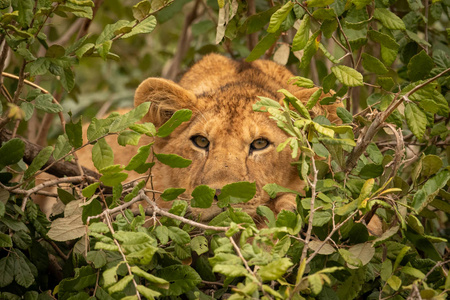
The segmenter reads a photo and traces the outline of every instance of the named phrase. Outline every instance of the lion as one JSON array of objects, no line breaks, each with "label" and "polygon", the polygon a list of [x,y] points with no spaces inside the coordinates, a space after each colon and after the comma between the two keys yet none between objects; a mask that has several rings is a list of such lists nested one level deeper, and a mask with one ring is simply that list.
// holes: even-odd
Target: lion
[{"label": "lion", "polygon": [[[268,60],[258,60],[251,62],[236,61],[217,54],[211,54],[204,57],[187,71],[178,83],[160,78],[148,78],[139,85],[135,93],[134,106],[150,101],[151,106],[143,121],[152,123],[158,128],[179,109],[189,109],[193,112],[190,121],[183,123],[165,138],[155,138],[153,147],[155,153],[167,153],[176,154],[192,161],[189,167],[181,169],[174,169],[157,161],[152,170],[154,189],[161,191],[170,187],[187,189],[181,197],[188,198],[197,185],[206,185],[214,189],[219,196],[222,187],[231,183],[244,181],[256,183],[256,195],[247,203],[234,204],[255,219],[257,206],[266,205],[276,214],[284,210],[296,210],[295,194],[283,193],[272,199],[263,189],[264,185],[272,182],[295,191],[301,191],[305,184],[300,180],[296,165],[291,165],[292,159],[290,149],[276,152],[276,147],[287,139],[287,134],[270,119],[266,113],[254,112],[252,107],[261,95],[281,102],[284,97],[278,90],[284,88],[305,103],[317,88],[306,89],[287,83],[294,75],[284,67]],[[332,122],[340,122],[335,110],[339,104],[327,105],[318,104],[310,111],[313,116],[324,115]],[[191,208],[191,213],[201,221],[209,221],[224,210],[213,203],[209,209]],[[127,164],[136,151],[125,150],[117,145],[112,147],[120,154],[118,163]],[[139,144],[149,143],[151,138],[148,137]],[[88,161],[81,154],[83,165]],[[162,199],[157,201],[164,206]]]}]

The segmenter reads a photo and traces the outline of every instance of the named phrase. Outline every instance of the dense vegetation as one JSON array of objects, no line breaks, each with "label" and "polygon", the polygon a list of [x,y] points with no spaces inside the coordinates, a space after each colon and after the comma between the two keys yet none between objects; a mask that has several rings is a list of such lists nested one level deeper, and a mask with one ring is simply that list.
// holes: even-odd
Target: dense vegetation
[{"label": "dense vegetation", "polygon": [[[176,0],[131,1],[73,0],[1,0],[0,5],[1,135],[0,166],[0,299],[150,299],[158,297],[176,299],[308,299],[446,299],[450,290],[449,218],[450,214],[449,122],[450,80],[449,35],[450,1],[386,0],[316,0],[298,1]],[[230,208],[206,225],[185,218],[189,203],[177,198],[184,190],[170,189],[153,194],[174,202],[169,212],[156,207],[145,186],[151,175],[152,146],[142,146],[127,166],[114,165],[111,147],[103,140],[106,135],[117,135],[121,145],[137,143],[141,135],[167,136],[178,122],[190,119],[186,111],[174,115],[167,125],[156,130],[152,124],[138,122],[149,109],[146,103],[123,115],[113,114],[106,118],[93,118],[115,108],[132,106],[132,94],[138,83],[150,75],[175,79],[192,63],[210,51],[249,61],[264,57],[283,64],[299,75],[292,82],[302,87],[322,87],[304,104],[285,91],[285,106],[266,98],[255,99],[255,114],[265,110],[290,137],[279,148],[290,147],[307,188],[297,198],[297,212],[284,211],[276,216],[266,206],[257,210],[266,220],[267,228],[258,228],[247,214]],[[344,101],[345,107],[337,110],[343,125],[332,125],[322,116],[312,119],[308,110],[317,103],[321,92],[336,91],[332,96],[320,100],[322,104]],[[221,194],[222,205],[252,198],[252,183],[242,182],[228,185]],[[77,150],[89,143],[94,145],[96,171],[80,168],[76,156]],[[58,198],[49,221],[36,203],[39,196]],[[197,206],[208,207],[213,197],[204,186],[192,193]],[[163,161],[173,167],[184,167],[188,161],[168,153]],[[146,176],[142,182],[127,182],[124,170],[135,170]],[[271,183],[264,190],[272,196],[287,190]],[[55,180],[36,181],[42,170],[57,176]],[[148,203],[137,212],[127,209],[141,199]],[[92,119],[86,139],[82,139],[82,123]],[[146,215],[159,217],[155,227],[146,222]],[[56,186],[57,192],[46,190]]]}]

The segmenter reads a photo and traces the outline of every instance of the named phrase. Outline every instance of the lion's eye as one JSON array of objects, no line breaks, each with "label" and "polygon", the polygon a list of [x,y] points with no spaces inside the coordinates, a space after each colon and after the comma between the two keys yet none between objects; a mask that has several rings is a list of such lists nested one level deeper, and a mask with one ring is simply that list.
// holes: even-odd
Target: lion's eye
[{"label": "lion's eye", "polygon": [[205,137],[200,135],[196,135],[191,138],[191,140],[195,146],[196,146],[203,149],[208,149],[210,141]]},{"label": "lion's eye", "polygon": [[258,138],[252,142],[250,146],[251,150],[262,150],[268,147],[269,145],[269,141],[266,139],[262,138]]}]

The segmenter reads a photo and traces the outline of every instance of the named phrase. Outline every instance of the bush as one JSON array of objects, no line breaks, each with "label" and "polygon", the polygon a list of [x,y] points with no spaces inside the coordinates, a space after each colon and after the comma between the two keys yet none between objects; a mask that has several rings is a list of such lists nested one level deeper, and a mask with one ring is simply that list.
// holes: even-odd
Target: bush
[{"label": "bush", "polygon": [[[339,0],[273,1],[142,1],[133,5],[95,0],[40,1],[0,1],[0,61],[2,90],[0,172],[0,299],[129,299],[152,298],[304,299],[308,298],[329,299],[446,299],[450,288],[448,239],[450,205],[448,144],[449,138],[449,6],[449,1],[345,1]],[[290,146],[306,186],[304,193],[297,195],[297,212],[284,211],[276,216],[265,206],[257,208],[267,225],[259,229],[249,215],[230,207],[207,225],[185,218],[189,203],[179,198],[182,188],[149,193],[145,186],[151,175],[152,145],[142,146],[127,166],[113,165],[112,150],[103,137],[118,134],[122,144],[135,144],[142,135],[157,136],[163,134],[151,124],[138,123],[150,106],[144,103],[124,115],[112,114],[104,119],[93,118],[85,138],[82,134],[82,115],[92,117],[94,111],[120,106],[122,99],[131,99],[132,90],[143,78],[164,68],[164,77],[176,78],[182,69],[203,54],[210,52],[228,52],[231,56],[251,61],[264,56],[296,70],[295,84],[304,87],[321,86],[305,104],[286,92],[284,107],[271,99],[255,99],[255,111],[267,111],[290,136],[279,148]],[[339,99],[346,104],[337,111],[343,125],[333,125],[323,116],[312,118],[308,111],[315,105],[332,103]],[[81,168],[75,153],[88,144],[95,144],[94,164],[100,173]],[[32,199],[38,194],[60,199],[50,221]],[[238,201],[248,201],[253,183],[239,182],[226,187]],[[170,211],[162,210],[148,197],[152,193],[174,200]],[[128,182],[124,169],[146,173],[145,180]],[[263,188],[270,195],[288,191],[281,186],[269,184]],[[171,166],[185,161],[169,153],[163,161]],[[38,184],[36,178],[45,171],[58,177]],[[174,126],[174,118],[189,120],[189,111],[180,111],[168,122]],[[198,188],[206,207],[212,196]],[[129,207],[143,199],[147,204],[134,211]],[[337,91],[331,96],[318,100],[321,92]],[[46,191],[48,187],[57,187],[57,193]],[[70,188],[58,187],[65,182]]]}]

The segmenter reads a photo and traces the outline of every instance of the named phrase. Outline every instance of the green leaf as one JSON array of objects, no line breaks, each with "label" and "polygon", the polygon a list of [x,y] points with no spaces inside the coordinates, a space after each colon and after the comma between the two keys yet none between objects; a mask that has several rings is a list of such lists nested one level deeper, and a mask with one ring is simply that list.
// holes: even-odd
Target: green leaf
[{"label": "green leaf", "polygon": [[203,208],[210,208],[214,200],[215,193],[216,191],[206,185],[200,185],[195,188],[191,194],[192,197],[191,204],[192,207]]},{"label": "green leaf", "polygon": [[93,53],[94,47],[95,49],[95,44],[91,43],[87,43],[85,44],[75,51],[75,53],[78,59],[79,59],[86,55],[87,56],[88,56]]},{"label": "green leaf", "polygon": [[395,291],[398,291],[400,289],[402,282],[400,278],[394,275],[390,275],[392,276],[387,280],[387,284]]},{"label": "green leaf", "polygon": [[336,110],[336,112],[338,116],[342,121],[344,123],[345,123],[349,124],[353,122],[353,117],[351,113],[344,108],[342,107],[338,107]]},{"label": "green leaf", "polygon": [[162,294],[158,292],[148,288],[142,285],[137,285],[136,288],[139,292],[140,293],[148,299],[152,300],[159,297]]},{"label": "green leaf", "polygon": [[107,261],[107,257],[105,252],[101,250],[99,251],[89,251],[86,256],[86,260],[89,262],[91,262],[94,264],[95,268],[99,269],[106,265]]},{"label": "green leaf", "polygon": [[[433,84],[428,84],[430,85],[425,86],[409,96],[409,99],[416,102],[421,107],[426,111],[432,113],[436,113],[442,116],[446,117],[448,114],[450,109],[447,101],[445,97],[437,90]],[[407,86],[407,87],[402,90],[402,93],[410,90],[414,87],[421,83],[420,81]]]},{"label": "green leaf", "polygon": [[100,177],[100,181],[101,181],[107,186],[113,187],[120,184],[120,183],[124,181],[128,178],[128,174],[124,173],[113,173],[111,174],[106,174]]},{"label": "green leaf", "polygon": [[110,40],[116,36],[115,32],[120,29],[120,28],[125,27],[130,25],[130,22],[125,20],[120,20],[115,23],[106,25],[101,33],[98,37],[95,43],[97,45],[99,45],[106,41]]},{"label": "green leaf", "polygon": [[284,89],[281,89],[276,92],[282,93],[285,97],[285,99],[289,101],[290,104],[305,118],[309,120],[311,120],[311,117],[308,110],[307,109],[301,101],[288,91]]},{"label": "green leaf", "polygon": [[384,89],[388,91],[389,91],[393,88],[395,84],[394,80],[390,77],[386,76],[379,76],[377,79],[377,83]]},{"label": "green leaf", "polygon": [[385,74],[389,71],[379,59],[366,53],[362,53],[362,57],[363,59],[362,64],[364,68],[365,69],[370,72],[372,72],[376,74]]},{"label": "green leaf", "polygon": [[267,28],[267,32],[272,33],[274,33],[278,31],[280,27],[283,22],[287,17],[293,8],[294,7],[294,3],[289,1],[285,4],[272,15],[270,19],[269,27]]},{"label": "green leaf", "polygon": [[426,277],[424,273],[417,269],[412,267],[404,266],[403,268],[402,266],[401,272],[408,275],[412,276],[419,279],[425,279]]},{"label": "green leaf", "polygon": [[440,170],[443,165],[443,163],[440,157],[435,155],[430,154],[423,157],[421,161],[422,165],[421,176],[427,177],[431,176],[435,174]]},{"label": "green leaf", "polygon": [[168,232],[170,239],[179,244],[182,245],[188,244],[190,242],[190,238],[189,234],[185,231],[177,227],[172,226],[168,227],[169,231]]},{"label": "green leaf", "polygon": [[146,122],[148,123],[138,124],[134,124],[129,127],[132,130],[136,132],[141,134],[145,134],[148,136],[155,136],[156,134],[156,129],[154,124],[152,123]]},{"label": "green leaf", "polygon": [[56,241],[67,241],[76,239],[82,236],[86,233],[86,228],[82,221],[81,214],[74,214],[68,217],[59,218],[52,222],[51,227],[48,233],[48,237]]},{"label": "green leaf", "polygon": [[144,271],[138,267],[136,266],[131,267],[131,269],[132,273],[146,279],[147,281],[158,284],[159,285],[167,285],[170,283],[164,279],[157,277]]},{"label": "green leaf", "polygon": [[110,126],[110,132],[118,132],[123,130],[127,128],[131,125],[137,122],[143,118],[148,112],[151,103],[149,102],[144,102],[129,112],[123,115],[118,117],[114,120]]},{"label": "green leaf", "polygon": [[164,191],[160,196],[164,201],[170,201],[175,200],[175,199],[186,191],[186,189],[180,188],[169,188],[165,190]]},{"label": "green leaf", "polygon": [[207,239],[203,236],[197,236],[193,238],[190,243],[192,250],[195,251],[200,257],[200,255],[209,251]]},{"label": "green leaf", "polygon": [[104,283],[104,287],[108,287],[113,285],[113,284],[117,282],[117,272],[118,268],[123,262],[119,262],[117,265],[105,270],[102,274]]},{"label": "green leaf", "polygon": [[318,295],[322,290],[323,286],[323,283],[321,279],[321,275],[319,274],[312,274],[307,277],[310,289],[314,295]]},{"label": "green leaf", "polygon": [[393,236],[399,231],[400,227],[401,226],[394,226],[387,230],[379,237],[372,241],[372,246],[375,247],[383,243]]},{"label": "green leaf", "polygon": [[95,193],[97,189],[100,185],[100,182],[96,182],[96,183],[91,184],[82,190],[82,195],[87,198],[91,197]]},{"label": "green leaf", "polygon": [[[0,247],[6,248],[7,247],[11,247],[13,246],[11,238],[8,234],[0,233]],[[1,283],[0,285],[1,287]]]},{"label": "green leaf", "polygon": [[112,286],[108,288],[108,292],[112,294],[113,293],[119,292],[123,291],[126,287],[133,279],[133,275],[128,275],[124,277],[116,283],[112,285]]},{"label": "green leaf", "polygon": [[33,160],[24,174],[24,178],[26,179],[32,176],[46,164],[51,156],[51,155],[53,151],[53,147],[52,146],[48,146],[44,148],[43,148]]},{"label": "green leaf", "polygon": [[97,49],[98,54],[103,60],[107,60],[108,56],[109,53],[112,46],[112,41],[110,40],[106,40],[108,41],[105,41],[101,44],[96,46],[96,51]]},{"label": "green leaf", "polygon": [[319,47],[320,43],[320,41],[318,38],[320,31],[318,31],[309,37],[309,38],[305,46],[303,55],[301,59],[300,66],[301,69],[306,69],[309,65],[311,61],[312,58],[317,51]]},{"label": "green leaf", "polygon": [[70,144],[68,140],[67,135],[62,135],[58,136],[55,146],[55,148],[53,152],[53,156],[55,160],[58,160],[66,155],[72,150],[72,146]]},{"label": "green leaf", "polygon": [[425,51],[423,49],[421,52],[411,58],[407,66],[408,71],[408,75],[411,80],[411,81],[415,81],[423,79],[428,75],[434,66],[434,63],[431,57],[427,55]]},{"label": "green leaf", "polygon": [[445,186],[448,180],[450,180],[450,171],[444,169],[428,180],[424,185],[422,189],[418,190],[414,196],[412,205],[418,213],[422,211],[435,197],[441,188]]},{"label": "green leaf", "polygon": [[[363,266],[367,265],[372,259],[374,257],[375,253],[375,248],[371,246],[373,245],[370,243],[362,243],[349,247],[348,251],[361,262]],[[351,268],[354,266],[350,265],[348,266]]]},{"label": "green leaf", "polygon": [[124,34],[121,38],[123,39],[131,37],[138,34],[144,34],[151,33],[154,29],[156,26],[157,22],[155,16],[151,16],[146,19],[140,22],[135,26],[132,29],[129,33]]},{"label": "green leaf", "polygon": [[243,267],[244,266],[238,265],[218,264],[213,266],[213,272],[220,273],[228,277],[234,278],[236,277],[240,277],[248,275],[248,271]]},{"label": "green leaf", "polygon": [[53,103],[53,99],[52,95],[48,94],[42,94],[38,96],[37,96],[35,100],[35,107],[36,109],[41,110],[48,113],[58,113],[62,111],[63,111],[63,107],[58,103]]},{"label": "green leaf", "polygon": [[391,37],[390,36],[379,31],[369,30],[368,32],[368,36],[374,41],[389,49],[396,51],[398,51],[399,47],[400,47],[398,43]]},{"label": "green leaf", "polygon": [[326,211],[316,211],[318,212],[314,213],[313,219],[313,223],[312,223],[314,227],[320,227],[326,224],[331,220],[331,216],[330,212]]},{"label": "green leaf", "polygon": [[272,184],[265,184],[267,185],[263,186],[263,190],[267,192],[271,198],[272,199],[274,199],[277,195],[279,193],[288,193],[299,194],[299,192],[286,188],[274,183],[270,183]]},{"label": "green leaf", "polygon": [[308,100],[308,101],[305,106],[308,110],[312,109],[317,103],[319,99],[322,94],[323,90],[321,89],[317,89],[310,97]]},{"label": "green leaf", "polygon": [[318,8],[320,9],[316,9],[312,14],[312,16],[314,19],[321,20],[335,20],[336,16],[336,14],[334,10],[330,8]]},{"label": "green leaf", "polygon": [[1,146],[0,151],[0,167],[3,168],[6,166],[14,164],[20,161],[24,155],[25,149],[25,144],[22,140],[18,138],[15,138],[8,141]]},{"label": "green leaf", "polygon": [[112,149],[108,144],[105,139],[106,138],[101,138],[103,139],[98,140],[96,144],[93,146],[92,151],[92,160],[94,164],[95,167],[99,170],[103,169],[113,164],[114,162],[114,154]]},{"label": "green leaf", "polygon": [[292,82],[293,80],[293,84],[298,86],[300,87],[307,88],[311,88],[315,87],[314,82],[310,79],[304,77],[296,76],[297,77],[292,77],[289,82]]},{"label": "green leaf", "polygon": [[24,111],[25,114],[24,119],[26,121],[30,120],[34,112],[34,107],[33,103],[25,102],[25,101],[20,104],[20,108]]},{"label": "green leaf", "polygon": [[359,174],[361,178],[366,179],[372,178],[376,178],[382,174],[384,170],[383,166],[378,164],[366,164],[368,165],[364,165]]},{"label": "green leaf", "polygon": [[69,143],[75,148],[79,148],[83,145],[82,130],[82,122],[80,117],[80,120],[76,123],[70,122],[66,124],[65,128]]},{"label": "green leaf", "polygon": [[363,83],[363,78],[362,74],[355,70],[349,67],[343,65],[339,65],[331,68],[332,71],[340,82],[347,86],[353,87],[356,86],[361,86],[365,83]]},{"label": "green leaf", "polygon": [[88,127],[87,132],[87,137],[89,141],[92,141],[97,139],[105,135],[109,132],[109,127],[114,120],[120,116],[117,114],[112,114],[105,119],[102,119],[92,118],[91,122]]},{"label": "green leaf", "polygon": [[324,7],[329,5],[333,3],[336,0],[307,0],[306,3],[308,7]]},{"label": "green leaf", "polygon": [[145,1],[141,1],[132,7],[132,10],[133,16],[136,20],[140,21],[146,17],[150,12],[151,8],[151,3],[147,0],[143,0]]},{"label": "green leaf", "polygon": [[218,196],[218,206],[222,208],[229,204],[244,203],[250,200],[255,196],[256,192],[256,183],[244,182],[235,182],[237,183],[232,183],[224,186],[221,190],[221,192]]},{"label": "green leaf", "polygon": [[19,12],[18,19],[18,21],[22,27],[27,28],[30,26],[30,23],[33,18],[33,14],[34,2],[31,0],[24,0],[22,1],[13,1],[12,4],[13,8]]},{"label": "green leaf", "polygon": [[263,281],[276,280],[282,277],[286,272],[293,264],[290,260],[289,258],[281,258],[261,267],[257,272]]},{"label": "green leaf", "polygon": [[155,157],[162,163],[171,167],[172,168],[185,168],[189,166],[192,162],[191,160],[187,159],[184,158],[175,154],[155,154]]},{"label": "green leaf", "polygon": [[401,19],[387,8],[375,8],[374,12],[373,17],[381,22],[386,28],[394,30],[406,30],[405,24],[404,23],[402,19]]},{"label": "green leaf", "polygon": [[141,136],[142,135],[138,133],[133,131],[127,131],[129,130],[125,131],[120,132],[120,133],[117,140],[119,145],[123,146],[130,145],[134,145],[134,146],[138,145]]},{"label": "green leaf", "polygon": [[169,120],[160,127],[159,128],[157,132],[157,136],[162,137],[166,137],[170,135],[174,130],[184,122],[185,122],[189,121],[192,115],[192,111],[187,109],[183,109],[175,112]]},{"label": "green leaf", "polygon": [[3,272],[0,272],[0,287],[5,287],[9,285],[13,281],[14,277],[14,273],[15,263],[14,259],[11,255],[9,256],[3,257],[0,261],[0,268]]},{"label": "green leaf", "polygon": [[138,149],[138,153],[134,156],[132,158],[129,163],[124,169],[129,171],[134,170],[144,164],[147,160],[151,152],[151,148],[152,144],[148,144],[150,145],[142,146]]},{"label": "green leaf", "polygon": [[183,265],[174,265],[160,269],[156,272],[156,276],[164,279],[170,283],[170,289],[164,290],[160,290],[161,293],[167,296],[177,296],[189,291],[190,291],[202,281],[201,277],[197,273],[194,269],[189,266]]},{"label": "green leaf", "polygon": [[251,108],[255,111],[262,112],[267,112],[269,107],[270,108],[280,109],[281,105],[278,102],[266,97],[259,96],[257,97],[261,100],[252,105],[254,106]]},{"label": "green leaf", "polygon": [[[294,37],[292,44],[292,51],[298,51],[304,49],[306,45],[309,38],[310,26],[310,19],[309,15],[306,15],[301,22],[300,26],[297,31]],[[315,87],[313,83],[312,86],[305,86],[306,88],[310,88]]]},{"label": "green leaf", "polygon": [[420,140],[422,139],[425,132],[427,123],[427,119],[426,115],[416,104],[412,103],[406,103],[405,106],[405,116],[408,126],[413,134]]},{"label": "green leaf", "polygon": [[[13,255],[12,255],[14,259],[14,277],[16,282],[20,285],[26,288],[27,288],[33,284],[35,280],[32,271],[27,263],[26,259],[28,259],[21,253],[19,253],[23,255]],[[19,252],[17,249],[16,252],[18,254]]]},{"label": "green leaf", "polygon": [[246,62],[250,62],[259,59],[278,39],[281,33],[279,32],[275,32],[277,33],[269,33],[260,40],[257,44],[252,50],[250,54],[246,57]]}]

